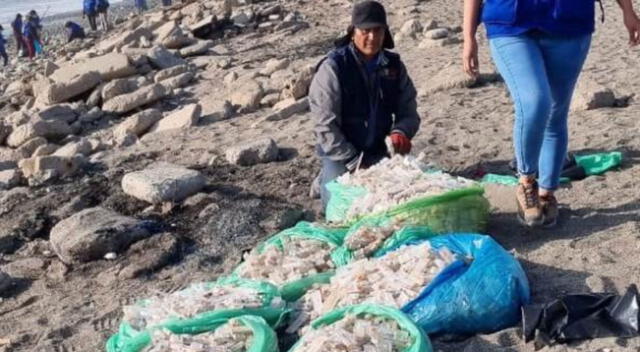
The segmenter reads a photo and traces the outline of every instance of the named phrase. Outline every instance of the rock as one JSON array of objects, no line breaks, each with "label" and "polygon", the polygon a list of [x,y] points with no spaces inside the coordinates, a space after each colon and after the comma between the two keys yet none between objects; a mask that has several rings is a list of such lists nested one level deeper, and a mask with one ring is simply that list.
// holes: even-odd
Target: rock
[{"label": "rock", "polygon": [[53,154],[59,147],[58,145],[54,144],[44,144],[46,145],[42,145],[35,149],[35,151],[30,155],[33,157],[40,156],[44,156]]},{"label": "rock", "polygon": [[169,94],[169,92],[162,84],[154,84],[140,88],[134,92],[117,96],[106,102],[103,106],[103,111],[108,112],[122,114],[144,105],[154,102],[163,98]]},{"label": "rock", "polygon": [[427,48],[444,47],[450,45],[458,44],[462,42],[460,38],[454,37],[447,37],[443,39],[436,39],[426,38],[419,44],[419,48]]},{"label": "rock", "polygon": [[289,66],[290,62],[288,59],[284,58],[282,59],[271,59],[265,64],[265,68],[259,72],[261,73],[259,74],[266,76],[271,76],[274,72],[285,69]]},{"label": "rock", "polygon": [[82,262],[86,262],[103,258],[105,254],[112,252],[119,253],[127,249],[131,244],[149,236],[150,232],[146,222],[129,217],[123,216],[113,211],[98,207],[84,210],[57,223],[51,230],[50,239],[51,245],[54,251],[63,262],[68,264]]},{"label": "rock", "polygon": [[184,32],[174,21],[170,21],[161,26],[154,31],[155,38],[156,42],[160,43],[165,47],[171,49],[179,49],[186,46],[191,44],[193,40],[187,36]]},{"label": "rock", "polygon": [[283,97],[289,98],[300,99],[308,95],[308,91],[316,69],[312,66],[308,66],[298,73],[296,77],[291,81],[287,84],[283,92]]},{"label": "rock", "polygon": [[0,271],[0,297],[5,296],[9,290],[13,287],[14,282],[13,278],[6,273],[2,271]]},{"label": "rock", "polygon": [[159,85],[160,83],[168,91],[186,86],[195,79],[195,74],[189,71],[174,77],[173,77],[160,81]]},{"label": "rock", "polygon": [[200,55],[204,55],[214,46],[214,42],[211,40],[199,40],[194,44],[183,48],[179,50],[179,55],[184,58],[185,57],[195,56]]},{"label": "rock", "polygon": [[18,164],[24,176],[29,179],[30,184],[39,184],[51,180],[68,176],[74,173],[81,167],[84,162],[84,159],[78,156],[68,157],[48,155],[50,156],[41,156],[33,157],[21,160]]},{"label": "rock", "polygon": [[44,120],[61,120],[70,123],[74,122],[77,118],[78,115],[74,108],[69,104],[58,104],[46,108],[38,113],[39,117]]},{"label": "rock", "polygon": [[414,37],[423,30],[423,29],[422,25],[418,19],[412,19],[406,22],[405,22],[401,28],[400,33],[405,36]]},{"label": "rock", "polygon": [[0,159],[0,171],[2,171],[14,169],[18,167],[17,162],[12,160],[4,160]]},{"label": "rock", "polygon": [[[44,80],[40,80],[38,84],[34,84],[34,93],[37,98],[36,101],[44,105],[50,105],[64,102],[72,98],[89,91],[98,85],[101,81],[101,77],[99,72],[94,71],[83,73],[78,73],[65,69],[66,77],[61,74],[58,81],[54,81],[50,79]],[[59,69],[56,74],[61,71]]]},{"label": "rock", "polygon": [[230,85],[238,79],[238,74],[234,71],[233,71],[224,76],[224,81],[225,85],[229,86]]},{"label": "rock", "polygon": [[110,52],[117,48],[121,48],[126,45],[139,41],[141,37],[145,37],[150,40],[153,36],[152,32],[147,28],[143,27],[139,27],[134,30],[127,31],[117,36],[107,39],[100,41],[96,46],[96,50],[104,52]]},{"label": "rock", "polygon": [[102,100],[106,102],[107,101],[119,95],[131,93],[135,91],[140,88],[140,82],[137,77],[135,78],[130,78],[120,79],[114,80],[104,85],[102,89]]},{"label": "rock", "polygon": [[263,87],[257,82],[253,80],[248,80],[243,82],[236,84],[229,99],[233,105],[238,107],[241,112],[251,112],[256,110],[260,105],[260,101],[264,95]]},{"label": "rock", "polygon": [[231,17],[231,21],[232,21],[234,25],[242,27],[246,26],[251,20],[248,14],[244,12],[239,12]]},{"label": "rock", "polygon": [[17,111],[17,112],[10,114],[9,115],[5,117],[5,122],[7,123],[11,126],[18,127],[16,126],[22,125],[28,122],[31,118],[31,117],[27,112],[23,111]]},{"label": "rock", "polygon": [[3,270],[10,275],[15,278],[25,278],[33,280],[37,279],[44,274],[47,264],[43,259],[37,258],[23,258],[11,262],[7,264],[2,267]]},{"label": "rock", "polygon": [[127,77],[136,73],[135,67],[130,64],[128,56],[123,54],[115,53],[110,53],[105,55],[100,56],[64,66],[57,70],[49,77],[55,81],[66,81],[71,75],[80,75],[92,72],[98,72],[103,81],[108,81],[114,79]]},{"label": "rock", "polygon": [[425,21],[423,27],[423,31],[426,32],[434,29],[439,28],[438,22],[432,19],[428,19],[430,20]]},{"label": "rock", "polygon": [[66,122],[59,120],[37,120],[20,126],[19,126],[13,130],[7,139],[7,145],[13,147],[17,147],[29,140],[36,137],[43,137],[49,140],[57,141],[72,133],[71,129]]},{"label": "rock", "polygon": [[449,36],[449,30],[446,28],[435,28],[437,29],[433,29],[425,31],[424,34],[425,38],[430,39],[435,39],[433,40],[441,39],[445,38]]},{"label": "rock", "polygon": [[208,36],[214,29],[216,22],[216,15],[210,15],[198,22],[189,26],[189,29],[195,37],[200,38],[204,38]]},{"label": "rock", "polygon": [[132,279],[144,274],[158,270],[166,265],[178,254],[179,246],[179,242],[176,237],[169,233],[161,233],[147,239],[144,239],[132,245],[128,251],[126,257],[130,263],[120,271],[118,276],[127,279]]},{"label": "rock", "polygon": [[44,64],[44,69],[43,73],[45,77],[48,77],[52,75],[56,70],[60,68],[59,66],[49,60],[46,60]]},{"label": "rock", "polygon": [[17,186],[21,184],[23,180],[21,171],[17,169],[12,169],[8,170],[0,171],[0,190],[5,190],[10,189]]},{"label": "rock", "polygon": [[260,105],[263,106],[272,107],[277,104],[280,100],[280,94],[278,93],[272,93],[267,95],[261,100]]},{"label": "rock", "polygon": [[459,65],[450,65],[440,70],[428,81],[428,85],[421,90],[421,95],[426,95],[445,90],[457,88],[467,88],[472,86],[477,83],[477,79],[469,76],[463,72]]},{"label": "rock", "polygon": [[179,65],[183,65],[187,63],[184,59],[180,58],[168,51],[165,47],[161,46],[156,46],[148,51],[147,55],[150,61],[153,66],[159,69],[165,69],[174,66]]},{"label": "rock", "polygon": [[158,83],[166,79],[174,77],[187,72],[189,71],[189,66],[187,65],[177,65],[179,66],[175,66],[162,70],[158,71],[154,76],[154,82]]},{"label": "rock", "polygon": [[201,173],[177,165],[162,163],[150,167],[142,171],[132,172],[125,175],[122,180],[122,188],[125,193],[138,199],[146,201],[153,204],[157,204],[165,202],[178,202],[200,191],[204,186],[206,181],[204,177]]},{"label": "rock", "polygon": [[267,163],[277,160],[279,152],[278,146],[276,145],[275,141],[269,138],[265,138],[251,142],[237,145],[228,149],[225,155],[228,162],[232,164],[243,166],[251,166],[260,163]]},{"label": "rock", "polygon": [[282,120],[288,118],[293,115],[304,112],[309,110],[309,102],[307,97],[296,101],[295,99],[291,98],[282,101],[273,106],[274,113],[267,116],[264,120],[271,121],[275,121]]},{"label": "rock", "polygon": [[47,140],[42,137],[35,137],[25,142],[21,145],[16,150],[23,158],[27,158],[31,157],[38,148],[42,146],[47,144]]},{"label": "rock", "polygon": [[87,99],[86,103],[87,107],[92,108],[101,105],[102,99],[102,90],[104,86],[104,83],[101,83],[101,84],[97,86],[89,96]]},{"label": "rock", "polygon": [[582,111],[615,106],[616,100],[614,93],[612,90],[600,84],[592,78],[588,76],[580,78],[578,82],[572,99],[571,108],[572,111]]},{"label": "rock", "polygon": [[114,135],[121,140],[125,138],[129,134],[140,136],[146,132],[157,122],[162,118],[162,113],[156,109],[149,109],[140,112],[129,117],[115,128]]},{"label": "rock", "polygon": [[95,121],[101,118],[104,114],[102,110],[99,107],[95,106],[90,110],[86,113],[82,115],[79,117],[79,121],[86,123]]},{"label": "rock", "polygon": [[168,116],[161,119],[151,128],[151,132],[159,132],[173,129],[188,128],[197,125],[198,122],[202,114],[202,108],[200,104],[191,104],[186,106],[178,111],[172,113]]},{"label": "rock", "polygon": [[4,145],[6,138],[10,135],[12,131],[12,127],[4,122],[5,121],[0,120],[0,145]]},{"label": "rock", "polygon": [[56,151],[53,155],[58,156],[69,157],[69,158],[73,157],[77,154],[81,154],[85,156],[90,155],[92,151],[92,147],[90,142],[86,138],[82,138],[76,142],[72,142],[65,145]]}]

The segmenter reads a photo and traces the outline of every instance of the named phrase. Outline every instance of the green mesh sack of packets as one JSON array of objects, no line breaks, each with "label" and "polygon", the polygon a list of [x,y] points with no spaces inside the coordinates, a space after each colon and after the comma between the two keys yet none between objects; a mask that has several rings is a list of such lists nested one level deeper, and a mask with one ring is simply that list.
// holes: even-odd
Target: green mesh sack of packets
[{"label": "green mesh sack of packets", "polygon": [[[138,333],[125,327],[119,332],[119,339],[128,339],[126,347],[107,349],[109,351],[136,352],[162,352],[185,351],[216,351],[239,352],[278,352],[277,335],[264,318],[258,316],[242,315],[241,316],[225,318],[219,317],[214,325],[211,320],[203,327],[202,321],[196,319],[190,320],[176,321],[173,326],[177,324],[181,326],[181,331],[197,331],[193,333],[187,332],[174,333],[171,329],[172,324],[167,327],[158,327],[142,333]],[[109,341],[116,345],[121,341]]]},{"label": "green mesh sack of packets", "polygon": [[152,334],[157,331],[166,331],[172,334],[188,334],[193,335],[213,331],[233,318],[248,315],[262,317],[270,327],[277,327],[285,320],[288,310],[285,303],[279,295],[278,288],[269,283],[239,278],[224,278],[215,282],[195,284],[184,290],[157,296],[123,308],[124,316],[118,332],[107,341],[107,352],[137,352],[148,346],[152,340]]},{"label": "green mesh sack of packets", "polygon": [[356,224],[360,221],[384,223],[393,220],[397,225],[416,226],[427,226],[435,233],[460,232],[481,232],[485,228],[489,212],[489,203],[483,195],[485,190],[474,181],[440,172],[433,172],[413,158],[409,157],[396,156],[390,159],[386,159],[368,169],[358,171],[352,174],[347,173],[326,186],[331,195],[326,210],[326,217],[328,222],[350,225]]},{"label": "green mesh sack of packets", "polygon": [[337,309],[330,312],[312,322],[311,327],[288,352],[335,352],[346,351],[355,352],[378,351],[403,352],[432,352],[432,347],[426,334],[401,311],[387,306],[368,304],[363,304]]},{"label": "green mesh sack of packets", "polygon": [[244,256],[244,261],[234,271],[231,276],[270,282],[278,287],[280,295],[285,301],[295,301],[300,297],[314,284],[328,282],[336,266],[332,259],[331,254],[342,245],[343,238],[347,231],[347,228],[334,228],[307,222],[300,222],[294,227],[278,233]]}]

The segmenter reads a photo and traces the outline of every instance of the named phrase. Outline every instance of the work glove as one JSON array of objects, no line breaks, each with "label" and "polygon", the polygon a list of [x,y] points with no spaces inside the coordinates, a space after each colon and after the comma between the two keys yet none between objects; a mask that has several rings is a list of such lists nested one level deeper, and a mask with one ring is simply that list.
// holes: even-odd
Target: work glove
[{"label": "work glove", "polygon": [[411,140],[402,133],[398,132],[392,132],[390,137],[395,153],[399,154],[404,155],[408,154],[411,150],[412,145],[411,144]]}]

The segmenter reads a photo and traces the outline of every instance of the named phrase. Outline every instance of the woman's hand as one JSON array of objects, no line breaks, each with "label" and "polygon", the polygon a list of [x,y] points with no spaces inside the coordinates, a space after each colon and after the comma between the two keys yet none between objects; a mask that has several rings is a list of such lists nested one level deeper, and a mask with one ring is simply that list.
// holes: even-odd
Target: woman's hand
[{"label": "woman's hand", "polygon": [[463,68],[464,72],[470,76],[476,78],[479,74],[478,49],[477,41],[474,35],[464,39],[462,58],[463,62]]},{"label": "woman's hand", "polygon": [[626,11],[624,14],[624,24],[627,29],[629,33],[629,45],[634,46],[640,44],[640,20],[634,11]]}]

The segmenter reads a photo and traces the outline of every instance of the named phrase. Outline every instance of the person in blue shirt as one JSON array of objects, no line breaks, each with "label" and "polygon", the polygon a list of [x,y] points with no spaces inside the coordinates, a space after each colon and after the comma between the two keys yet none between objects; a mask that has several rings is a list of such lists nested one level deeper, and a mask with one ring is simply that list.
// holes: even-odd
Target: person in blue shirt
[{"label": "person in blue shirt", "polygon": [[100,20],[100,24],[102,28],[104,31],[108,31],[110,28],[110,24],[108,20],[108,9],[110,5],[108,0],[97,0],[96,5],[96,11],[99,16]]},{"label": "person in blue shirt", "polygon": [[135,5],[138,10],[138,11],[140,14],[148,9],[147,5],[146,0],[135,0]]},{"label": "person in blue shirt", "polygon": [[6,41],[2,33],[3,29],[3,28],[0,24],[0,56],[3,58],[4,62],[4,66],[7,66],[9,61],[8,56],[6,50],[6,46],[5,48]]},{"label": "person in blue shirt", "polygon": [[[554,193],[559,186],[560,176],[568,147],[568,113],[574,88],[590,47],[592,33],[595,28],[595,0],[484,0],[464,0],[464,21],[463,70],[471,76],[477,76],[479,72],[478,59],[478,47],[475,35],[480,22],[484,23],[488,37],[492,57],[507,86],[515,106],[515,118],[513,132],[513,141],[520,181],[516,191],[519,219],[527,226],[555,226],[558,216],[558,203]],[[623,12],[624,23],[629,33],[629,41],[632,46],[640,43],[640,21],[633,8],[632,0],[617,0]]]},{"label": "person in blue shirt", "polygon": [[33,47],[34,51],[34,55],[39,55],[43,54],[43,46],[41,38],[41,33],[43,28],[41,23],[41,19],[35,10],[31,10],[27,15],[26,19],[31,25],[32,38],[31,40]]},{"label": "person in blue shirt", "polygon": [[65,27],[68,31],[68,42],[70,42],[76,39],[84,39],[86,36],[85,32],[82,26],[74,22],[69,21],[65,23]]},{"label": "person in blue shirt", "polygon": [[16,51],[19,56],[24,46],[24,43],[22,33],[23,23],[21,14],[17,14],[15,19],[14,20],[11,24],[13,31],[14,38],[16,43]]},{"label": "person in blue shirt", "polygon": [[83,18],[87,18],[89,24],[92,31],[96,31],[97,29],[97,24],[96,19],[97,15],[96,8],[96,0],[83,0]]},{"label": "person in blue shirt", "polygon": [[22,32],[23,36],[23,42],[29,58],[32,59],[34,58],[36,53],[35,50],[35,43],[37,36],[36,29],[32,21],[29,20],[28,16],[27,19],[24,23]]},{"label": "person in blue shirt", "polygon": [[162,0],[162,2],[163,6],[167,7],[172,5],[172,0]]}]

